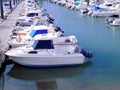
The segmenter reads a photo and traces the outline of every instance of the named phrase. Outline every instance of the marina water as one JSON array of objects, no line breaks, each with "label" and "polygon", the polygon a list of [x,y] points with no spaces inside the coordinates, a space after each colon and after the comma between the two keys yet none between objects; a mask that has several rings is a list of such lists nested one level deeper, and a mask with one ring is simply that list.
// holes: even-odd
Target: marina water
[{"label": "marina water", "polygon": [[120,86],[120,56],[120,28],[118,27],[114,28],[109,26],[105,23],[105,19],[101,18],[94,18],[80,14],[80,12],[72,10],[70,10],[64,7],[55,4],[48,1],[42,0],[44,1],[40,1],[41,6],[45,8],[46,9],[48,13],[50,13],[55,20],[55,23],[64,30],[64,35],[75,35],[77,38],[80,46],[84,48],[87,51],[91,51],[93,54],[93,58],[89,59],[88,58],[88,62],[80,66],[71,67],[53,68],[29,69],[31,68],[29,68],[16,65],[9,65],[7,66],[5,71],[2,75],[0,79],[1,80],[0,85],[1,90],[10,90],[8,89],[17,90],[68,90],[119,90]]}]

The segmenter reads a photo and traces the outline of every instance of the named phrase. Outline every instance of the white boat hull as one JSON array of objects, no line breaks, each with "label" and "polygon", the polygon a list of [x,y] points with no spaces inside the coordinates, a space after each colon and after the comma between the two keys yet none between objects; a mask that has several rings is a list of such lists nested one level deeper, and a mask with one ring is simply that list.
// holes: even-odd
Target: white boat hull
[{"label": "white boat hull", "polygon": [[21,65],[29,66],[38,67],[54,66],[59,66],[72,65],[83,64],[85,61],[85,57],[81,54],[77,55],[79,54],[75,55],[68,55],[62,56],[64,55],[60,56],[62,55],[56,56],[43,56],[39,57],[41,56],[32,55],[27,57],[28,56],[24,57],[23,56],[21,57],[18,56],[14,57],[16,56],[12,57],[11,55],[10,59],[11,59],[15,62]]}]

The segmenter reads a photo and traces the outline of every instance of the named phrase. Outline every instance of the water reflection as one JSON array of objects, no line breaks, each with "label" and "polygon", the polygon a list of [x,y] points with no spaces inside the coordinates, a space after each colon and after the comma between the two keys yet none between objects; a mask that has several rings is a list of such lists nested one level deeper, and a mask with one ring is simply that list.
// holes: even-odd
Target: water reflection
[{"label": "water reflection", "polygon": [[[19,90],[27,90],[25,89],[34,90],[59,90],[57,89],[61,90],[58,88],[62,88],[60,87],[58,87],[59,82],[58,81],[59,79],[63,80],[65,79],[69,79],[81,76],[83,73],[86,67],[88,67],[92,65],[92,62],[88,62],[80,66],[70,67],[64,67],[60,68],[62,67],[54,68],[48,68],[34,69],[25,67],[15,64],[12,68],[7,74],[6,80],[1,83],[4,83],[4,85],[2,85],[2,89],[3,87],[4,89],[1,90],[9,90],[7,89],[6,88],[15,87],[14,88],[20,87],[19,88]],[[13,89],[11,90],[15,90],[17,89]],[[6,86],[8,87],[5,88],[5,87]]]},{"label": "water reflection", "polygon": [[107,27],[108,27],[112,30],[120,30],[120,27],[116,26],[112,26],[108,25]]}]

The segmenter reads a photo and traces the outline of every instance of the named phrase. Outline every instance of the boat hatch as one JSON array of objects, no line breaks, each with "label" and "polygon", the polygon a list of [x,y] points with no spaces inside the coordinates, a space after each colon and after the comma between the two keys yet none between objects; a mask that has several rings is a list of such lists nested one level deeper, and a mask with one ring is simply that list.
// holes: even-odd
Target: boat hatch
[{"label": "boat hatch", "polygon": [[32,46],[34,49],[34,50],[37,49],[54,49],[53,45],[53,41],[51,40],[36,40]]},{"label": "boat hatch", "polygon": [[48,32],[48,30],[46,29],[42,29],[44,30],[32,30],[30,34],[31,37],[33,38],[35,35],[40,34],[47,34]]}]

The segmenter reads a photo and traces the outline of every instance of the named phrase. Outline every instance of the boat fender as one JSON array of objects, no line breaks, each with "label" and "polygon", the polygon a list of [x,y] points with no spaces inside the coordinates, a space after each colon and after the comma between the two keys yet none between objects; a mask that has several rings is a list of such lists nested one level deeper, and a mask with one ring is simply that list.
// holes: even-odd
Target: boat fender
[{"label": "boat fender", "polygon": [[90,58],[93,57],[92,53],[91,52],[87,52],[82,48],[81,52],[79,53],[82,53],[86,58]]},{"label": "boat fender", "polygon": [[40,19],[40,16],[39,16],[35,14],[35,16],[33,16],[37,19]]},{"label": "boat fender", "polygon": [[23,36],[27,35],[25,33],[21,33],[19,34],[18,35],[18,42],[21,42],[22,40],[22,36]]}]

